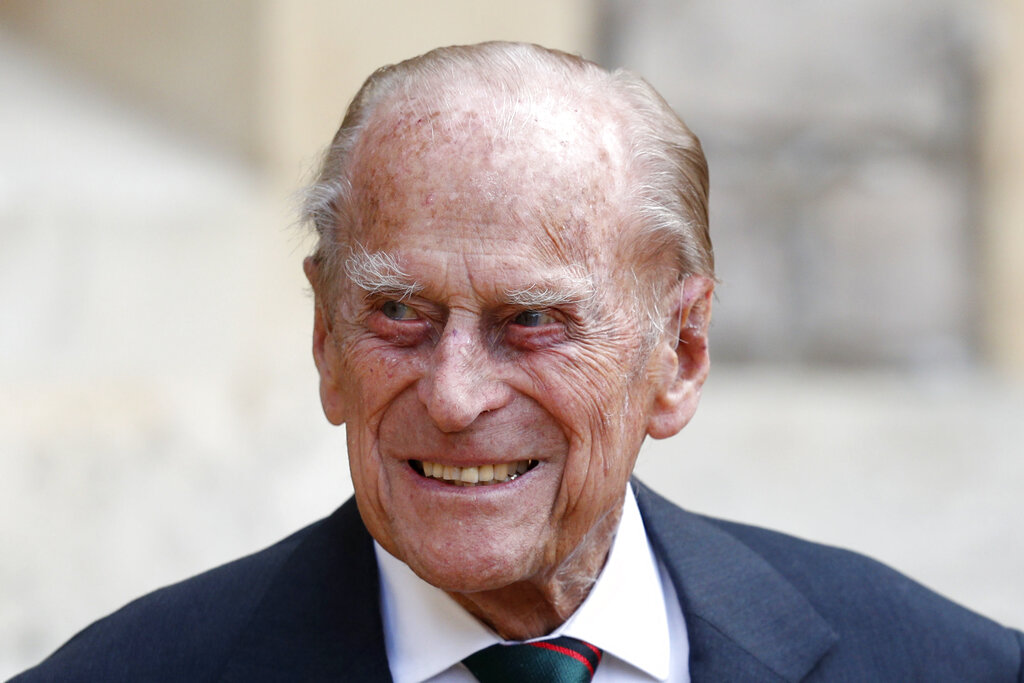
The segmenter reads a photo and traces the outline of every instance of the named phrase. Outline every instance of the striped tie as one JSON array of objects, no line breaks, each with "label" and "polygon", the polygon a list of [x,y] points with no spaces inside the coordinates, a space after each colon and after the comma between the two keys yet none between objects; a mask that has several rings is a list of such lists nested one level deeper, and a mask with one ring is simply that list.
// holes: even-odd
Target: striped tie
[{"label": "striped tie", "polygon": [[601,658],[601,650],[583,641],[568,637],[560,637],[554,639],[515,645],[495,644],[468,657],[462,661],[481,683],[590,683]]}]

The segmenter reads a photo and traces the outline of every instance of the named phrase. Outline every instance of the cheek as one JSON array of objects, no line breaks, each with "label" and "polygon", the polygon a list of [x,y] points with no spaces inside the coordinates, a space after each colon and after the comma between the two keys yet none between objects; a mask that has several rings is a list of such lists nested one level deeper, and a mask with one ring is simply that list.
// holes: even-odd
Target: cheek
[{"label": "cheek", "polygon": [[354,416],[349,422],[349,428],[358,427],[365,428],[376,424],[389,403],[406,388],[415,382],[421,373],[422,359],[415,349],[398,348],[371,338],[352,343],[343,355],[345,393],[350,414]]},{"label": "cheek", "polygon": [[579,522],[586,525],[595,511],[603,511],[619,501],[632,471],[636,456],[645,433],[640,415],[643,409],[634,395],[638,393],[636,366],[628,362],[635,354],[602,352],[592,347],[545,358],[534,357],[527,370],[535,382],[535,394],[563,428],[570,443],[570,454],[563,473],[561,506],[572,519],[577,512],[586,517]]},{"label": "cheek", "polygon": [[612,344],[603,345],[593,344],[586,347],[576,347],[535,356],[526,363],[525,368],[535,385],[536,396],[544,397],[545,406],[571,431],[575,439],[597,439],[603,434],[621,424],[624,418],[640,407],[632,404],[638,376],[632,352],[624,350],[624,345]]},{"label": "cheek", "polygon": [[354,341],[343,355],[347,406],[346,437],[350,471],[361,515],[374,537],[383,542],[391,537],[392,524],[388,510],[392,507],[389,478],[385,460],[381,455],[380,432],[382,419],[399,400],[407,388],[415,384],[421,362],[413,350],[391,347],[371,338]]},{"label": "cheek", "polygon": [[412,387],[420,376],[424,362],[417,350],[397,348],[372,337],[352,342],[344,355],[347,419],[346,428],[350,466],[353,476],[366,480],[379,478],[382,465],[379,447],[381,420],[398,399]]}]

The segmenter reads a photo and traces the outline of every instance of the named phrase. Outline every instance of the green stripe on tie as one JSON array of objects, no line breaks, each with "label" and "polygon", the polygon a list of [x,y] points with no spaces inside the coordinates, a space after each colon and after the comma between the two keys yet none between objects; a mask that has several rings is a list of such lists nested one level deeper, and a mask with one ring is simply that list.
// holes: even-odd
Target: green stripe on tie
[{"label": "green stripe on tie", "polygon": [[589,683],[601,658],[601,650],[576,638],[561,637],[555,639],[515,645],[495,644],[468,657],[462,661],[481,683],[522,683],[527,682],[550,683]]}]

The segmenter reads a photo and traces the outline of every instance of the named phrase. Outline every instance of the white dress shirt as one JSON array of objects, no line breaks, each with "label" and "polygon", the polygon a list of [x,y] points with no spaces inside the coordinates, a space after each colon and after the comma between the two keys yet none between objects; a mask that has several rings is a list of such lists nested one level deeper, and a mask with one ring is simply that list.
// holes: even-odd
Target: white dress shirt
[{"label": "white dress shirt", "polygon": [[[596,671],[594,683],[621,681],[689,683],[687,629],[675,591],[666,572],[649,545],[631,487],[627,487],[622,518],[604,568],[587,598],[569,620],[547,637],[570,636],[587,641],[603,650],[602,660]],[[475,679],[460,661],[468,655],[503,640],[466,611],[445,593],[421,580],[405,565],[374,543],[381,579],[381,606],[389,666],[395,683],[475,683]]]}]

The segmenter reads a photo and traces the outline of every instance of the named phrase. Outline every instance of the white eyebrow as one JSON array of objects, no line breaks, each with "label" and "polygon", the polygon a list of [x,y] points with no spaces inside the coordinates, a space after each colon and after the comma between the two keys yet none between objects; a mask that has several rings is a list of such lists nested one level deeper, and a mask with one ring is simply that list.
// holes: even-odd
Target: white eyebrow
[{"label": "white eyebrow", "polygon": [[[344,264],[345,274],[352,284],[369,294],[385,294],[400,299],[406,299],[422,291],[424,286],[409,276],[392,255],[386,252],[369,252],[360,244],[351,251]],[[594,298],[595,290],[591,276],[579,272],[573,272],[518,288],[508,289],[503,292],[506,303],[528,309],[541,309],[570,304],[587,304]]]},{"label": "white eyebrow", "polygon": [[345,274],[354,285],[370,294],[388,294],[400,299],[408,298],[422,290],[423,285],[412,279],[403,270],[392,255],[385,252],[369,252],[360,244],[352,250],[344,265]]},{"label": "white eyebrow", "polygon": [[568,274],[546,282],[532,284],[526,287],[506,290],[504,293],[507,303],[529,309],[537,309],[550,308],[568,304],[585,304],[592,300],[595,294],[595,290],[592,280],[589,276],[581,274]]}]

